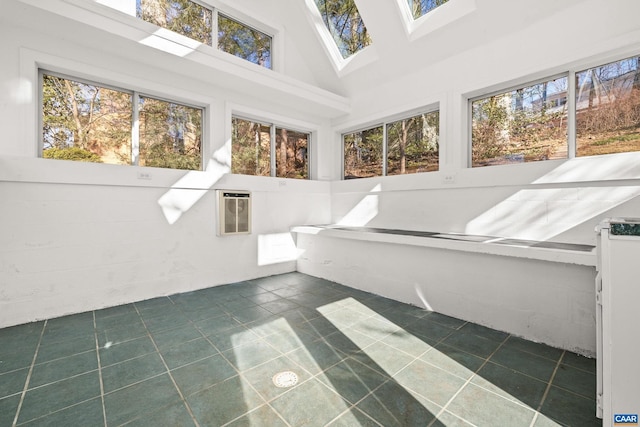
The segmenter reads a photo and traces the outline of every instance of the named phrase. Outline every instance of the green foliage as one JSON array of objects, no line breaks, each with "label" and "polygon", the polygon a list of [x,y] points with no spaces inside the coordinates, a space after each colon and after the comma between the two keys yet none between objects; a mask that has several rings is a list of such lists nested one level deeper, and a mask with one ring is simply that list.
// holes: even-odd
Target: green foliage
[{"label": "green foliage", "polygon": [[188,153],[186,154],[171,151],[171,148],[158,144],[152,146],[150,150],[145,154],[144,166],[178,169],[193,170],[201,170],[201,159],[199,154]]},{"label": "green foliage", "polygon": [[356,178],[376,176],[382,175],[383,153],[383,126],[373,128],[345,135],[344,138],[344,144],[345,178]]},{"label": "green foliage", "polygon": [[232,136],[232,162],[231,169],[232,173],[237,174],[264,176],[270,176],[270,146],[271,142],[270,133],[270,127],[262,124],[233,117],[232,122],[233,131]]},{"label": "green foliage", "polygon": [[196,40],[204,44],[212,46],[212,11],[207,8],[189,0],[142,0],[138,3],[137,12],[137,16],[146,21]]},{"label": "green foliage", "polygon": [[323,18],[325,24],[337,45],[343,58],[347,58],[370,44],[371,39],[357,8],[354,0],[315,0],[317,6]]},{"label": "green foliage", "polygon": [[[472,103],[472,158],[474,167],[494,164],[551,159],[559,152],[566,151],[566,102],[566,90],[558,89],[562,84],[566,84],[566,79],[562,78],[554,81],[547,82],[477,100]],[[553,85],[553,100],[548,95],[548,88]]]},{"label": "green foliage", "polygon": [[427,114],[423,114],[391,123],[387,125],[387,174],[390,175],[429,171],[438,169],[439,131],[439,112],[435,111]]},{"label": "green foliage", "polygon": [[123,149],[129,153],[126,159],[130,159],[130,149],[132,97],[130,93],[108,89],[55,76],[43,75],[42,91],[43,97],[43,145],[45,149],[55,147],[64,148],[72,145],[92,152],[101,157],[116,161],[120,156]]},{"label": "green foliage", "polygon": [[139,128],[140,136],[140,165],[167,168],[194,170],[201,170],[201,162],[200,151],[202,134],[202,110],[195,108],[147,97],[140,97],[141,106],[139,116],[140,124]]},{"label": "green foliage", "polygon": [[63,148],[53,147],[43,151],[43,158],[87,162],[102,163],[101,158],[96,154],[84,149],[77,147],[69,147]]},{"label": "green foliage", "polygon": [[[132,126],[132,94],[52,76],[43,75],[43,139],[44,155],[50,158],[65,158],[69,160],[92,161],[120,164],[131,164],[132,152],[131,140]],[[151,98],[139,96],[139,165],[195,170],[201,169],[202,109]],[[90,152],[91,156],[81,155]]]},{"label": "green foliage", "polygon": [[245,25],[223,15],[218,14],[218,46],[221,50],[259,65],[267,68],[271,68],[271,37]]}]

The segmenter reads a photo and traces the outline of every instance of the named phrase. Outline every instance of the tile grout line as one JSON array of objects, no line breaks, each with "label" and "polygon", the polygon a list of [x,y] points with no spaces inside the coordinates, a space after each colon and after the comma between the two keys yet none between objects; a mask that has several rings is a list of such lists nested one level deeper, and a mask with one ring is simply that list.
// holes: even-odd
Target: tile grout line
[{"label": "tile grout line", "polygon": [[[185,397],[182,393],[171,373],[171,371],[169,367],[161,353],[153,337],[148,328],[146,323],[139,310],[134,303],[134,307],[140,318],[155,349],[162,362],[171,381],[184,405],[193,421],[196,427],[201,427],[197,420],[192,410]],[[175,305],[172,300],[169,299],[173,305]]]},{"label": "tile grout line", "polygon": [[[452,415],[466,422],[470,422],[463,418],[446,410],[451,403],[464,389],[473,379],[480,376],[478,372],[490,362],[490,360],[500,348],[504,347],[510,336],[507,336],[499,345],[483,362],[471,375],[471,376],[457,391],[451,399],[443,406],[434,419],[427,425],[431,426],[438,421],[438,417],[447,414]],[[44,334],[50,326],[45,319],[45,323],[40,333],[40,336],[30,368],[26,379],[25,386],[22,392],[16,414],[13,422],[13,426],[16,426],[21,409],[22,410],[27,408],[22,406],[26,396],[26,392],[33,390],[34,388],[29,389],[29,384],[32,378],[32,374],[37,366],[36,362],[43,338]],[[135,311],[141,319],[146,331],[146,336],[150,337],[156,352],[158,353],[165,366],[166,371],[169,375],[183,402],[196,425],[199,425],[193,414],[190,407],[174,379],[169,368],[160,352],[160,350],[145,322],[141,315],[146,310],[138,310],[138,308],[134,306]],[[563,351],[558,359],[557,359],[555,368],[547,384],[538,406],[536,410],[534,410],[534,417],[529,426],[533,426],[542,413],[539,412],[543,406],[551,390],[553,381],[564,358],[568,352]],[[96,328],[97,317],[95,311],[93,312],[94,334],[98,362],[98,366],[102,404],[105,427],[107,426],[104,387],[102,379],[102,367],[99,350],[98,332]],[[273,399],[270,400],[263,397],[262,399],[265,403],[243,414],[235,419],[228,422],[224,425],[231,424],[246,415],[251,414],[255,414],[258,408],[263,407],[269,407],[287,426],[291,426],[283,417],[272,405]],[[235,367],[226,357],[203,331],[196,325],[196,321],[187,316],[189,324],[194,327],[207,342],[212,345],[213,349],[217,350],[224,360],[225,360],[234,368],[239,376],[242,377],[241,373]],[[360,364],[367,366],[364,362],[356,359],[354,354],[347,352],[343,352],[327,342],[326,335],[319,335],[318,339],[326,344],[339,354]],[[434,350],[436,345],[442,342],[456,330],[459,330],[469,322],[466,322],[456,328],[451,328],[453,331],[438,341],[429,349],[421,353],[421,356],[414,356],[410,355],[413,360],[409,362],[407,366],[419,359],[429,352]],[[296,349],[290,351],[284,352],[275,347],[267,338],[256,334],[257,339],[264,341],[271,347],[280,353],[280,356],[274,357],[274,359],[281,357],[289,358],[288,355]],[[343,411],[331,420],[330,422],[334,422],[343,416],[347,414],[350,410],[357,409],[356,404],[350,404],[349,401],[346,401],[348,408]],[[365,347],[371,347],[383,343],[383,339],[384,339],[391,334],[387,334],[381,338],[367,335],[354,329],[359,333],[372,338],[374,342]],[[367,393],[359,402],[371,395],[377,390],[385,384],[394,379],[393,376],[389,376],[389,378],[377,387]],[[262,319],[258,319],[254,322],[244,323],[234,318],[238,324],[249,330],[251,330],[250,324],[259,324]],[[339,391],[334,390],[322,381],[318,380],[322,385],[337,394],[341,396]],[[311,374],[311,377],[306,382],[314,378],[318,379],[318,376],[330,368],[326,368],[316,375]],[[367,413],[363,411],[362,412],[367,418],[372,420],[377,424],[378,422]],[[447,370],[436,365],[432,365],[430,362],[424,361],[425,363],[447,372]],[[530,353],[529,351],[521,350],[526,353],[535,355],[546,359],[546,358],[535,353]],[[178,305],[169,297],[168,298],[174,306]],[[358,322],[347,327],[347,329],[353,328]],[[251,384],[249,384],[253,390],[257,392],[257,389]],[[406,368],[406,365],[395,373],[396,374]],[[420,339],[425,339],[421,336],[411,334]],[[179,305],[177,309],[184,313],[185,313]],[[500,395],[488,389],[488,391],[499,396]],[[231,317],[234,316],[229,312],[225,313]],[[301,306],[297,309],[308,308],[305,306]],[[260,307],[262,305],[254,302],[256,306]],[[376,315],[372,315],[367,318],[370,319]],[[396,326],[398,326],[389,320],[386,320]],[[302,365],[300,365],[302,370],[306,371]],[[290,298],[280,297],[283,299],[287,300]],[[158,376],[163,375],[164,372],[157,375]],[[580,368],[576,367],[577,370],[583,370]],[[274,312],[275,317],[279,315]],[[370,368],[377,372],[379,370]],[[133,420],[131,420],[126,423],[133,422]],[[195,361],[188,364],[198,362]],[[528,408],[533,409],[533,406]],[[425,315],[422,319],[426,318]],[[135,337],[130,340],[136,339]],[[268,363],[268,361],[262,363]],[[140,419],[137,416],[136,419]],[[336,362],[337,364],[341,362]]]},{"label": "tile grout line", "polygon": [[[220,357],[227,362],[236,373],[236,375],[230,378],[228,378],[220,382],[221,383],[233,378],[237,377],[242,379],[242,372],[225,356],[223,351],[220,350],[211,339],[210,337],[206,335],[204,331],[196,324],[197,322],[191,319],[187,316],[189,324],[195,328],[201,336],[203,338],[215,349]],[[257,389],[250,383],[248,384],[260,397],[265,403],[264,404],[268,405],[289,427],[289,424],[282,417],[269,403],[266,399],[264,399]],[[226,315],[230,317],[239,324],[237,326],[241,326],[247,329],[247,331],[251,331],[250,328],[247,328],[246,323],[241,322],[232,315],[222,308]],[[185,404],[196,425],[199,426],[199,425],[188,404],[186,400],[182,395],[179,389],[178,391]],[[258,336],[256,333],[256,341],[260,340],[265,342],[268,345],[273,348],[264,337]],[[274,348],[281,356],[276,357],[257,366],[267,363],[285,355],[281,352]],[[246,412],[235,419],[230,421],[226,424],[228,424],[257,409],[255,407],[252,411]],[[170,376],[176,388],[179,388],[173,379],[170,369],[168,371]],[[164,364],[164,359],[160,353],[159,349],[157,350]],[[154,344],[155,347],[156,345],[150,333],[149,334]],[[178,310],[184,313],[184,312],[179,306]],[[222,331],[229,329],[233,329],[233,327],[229,328],[226,328]],[[215,387],[213,385],[207,388]],[[196,363],[197,362],[193,362],[189,364]],[[170,297],[168,297],[172,302],[173,303]],[[259,307],[259,304],[255,305]],[[146,329],[146,323],[145,326]]]},{"label": "tile grout line", "polygon": [[104,427],[107,427],[107,422],[105,401],[104,394],[104,386],[102,374],[102,368],[100,354],[100,347],[98,338],[97,325],[96,320],[95,311],[92,312],[93,316],[94,336],[95,343],[96,355],[98,366],[98,376],[99,380],[100,392],[101,403],[103,415]]},{"label": "tile grout line", "polygon": [[24,400],[35,364],[36,358],[37,360],[38,353],[46,327],[48,323],[48,320],[45,320],[43,324],[39,339],[35,350],[34,354],[25,383],[23,390],[21,394],[20,399],[13,422],[12,423],[12,427],[16,426]]},{"label": "tile grout line", "polygon": [[[406,369],[412,364],[419,360],[429,365],[445,372],[449,372],[444,369],[440,367],[422,359],[423,356],[435,350],[437,345],[444,344],[444,341],[452,335],[456,331],[460,328],[453,330],[452,331],[438,340],[434,339],[435,343],[434,345],[427,344],[431,347],[430,348],[421,353],[419,356],[415,356],[400,349],[394,346],[389,345],[391,347],[413,358],[413,359],[404,366],[396,371],[393,375],[389,375],[392,378],[400,373]],[[429,339],[432,339],[428,337],[416,336],[416,334],[411,333],[412,336],[420,340]],[[382,341],[380,340],[381,343],[388,345]],[[465,322],[461,327],[468,322]],[[406,330],[401,327],[401,330]],[[452,375],[457,377],[457,375],[453,374]]]},{"label": "tile grout line", "polygon": [[[507,335],[507,336],[490,355],[488,355],[482,364],[466,381],[446,403],[442,406],[441,410],[437,413],[435,418],[429,423],[428,427],[431,427],[438,419],[447,409],[447,408],[453,401],[466,387],[476,376],[479,371],[488,363],[490,358],[504,345],[511,335]],[[462,418],[463,420],[472,424],[474,424],[467,420]]]},{"label": "tile grout line", "polygon": [[221,425],[221,427],[225,427],[230,425],[244,417],[249,415],[255,412],[261,408],[265,406],[270,408],[287,427],[294,427],[284,419],[280,413],[274,408],[273,408],[269,402],[266,402],[260,405],[249,411],[243,413],[237,417]]},{"label": "tile grout line", "polygon": [[559,368],[566,353],[566,350],[563,351],[557,362],[553,372],[550,378],[546,388],[541,399],[540,403],[536,409],[534,417],[529,427],[533,427],[538,417],[544,403],[549,393],[554,379]]}]

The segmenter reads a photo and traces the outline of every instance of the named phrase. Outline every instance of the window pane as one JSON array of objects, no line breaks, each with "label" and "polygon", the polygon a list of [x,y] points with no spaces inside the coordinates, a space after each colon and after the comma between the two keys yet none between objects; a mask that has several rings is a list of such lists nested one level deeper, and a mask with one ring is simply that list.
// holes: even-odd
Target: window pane
[{"label": "window pane", "polygon": [[43,74],[42,91],[43,157],[60,159],[117,164],[131,164],[132,94]]},{"label": "window pane", "polygon": [[432,171],[438,170],[439,162],[439,149],[438,145],[439,131],[439,112],[433,112],[387,124],[387,145],[388,149],[387,158],[387,175],[393,175]]},{"label": "window pane", "polygon": [[212,45],[212,11],[198,4],[188,0],[136,0],[136,9],[137,17],[161,27],[175,32],[208,45]]},{"label": "window pane", "polygon": [[472,166],[482,166],[566,158],[568,153],[567,136],[567,77],[557,79],[474,101],[472,105]]},{"label": "window pane", "polygon": [[308,178],[308,146],[309,134],[289,130],[282,128],[276,128],[276,176],[280,177],[306,179]]},{"label": "window pane", "polygon": [[447,2],[449,0],[407,0],[414,19],[417,19],[424,15],[430,11]]},{"label": "window pane", "polygon": [[202,110],[203,109],[195,108],[143,96],[139,97],[139,140],[140,146],[139,165],[145,166],[180,169],[197,170],[201,169]]},{"label": "window pane", "polygon": [[267,68],[271,68],[271,37],[265,34],[221,14],[218,14],[218,46],[220,50],[231,54]]},{"label": "window pane", "polygon": [[232,118],[232,173],[236,174],[240,174],[264,176],[270,176],[270,147],[271,141],[270,126],[237,118]]},{"label": "window pane", "polygon": [[368,130],[343,135],[344,147],[344,175],[345,179],[359,178],[377,176],[381,176],[383,172],[383,127],[379,126]]},{"label": "window pane", "polygon": [[576,112],[577,156],[584,156],[635,151],[640,151],[640,57],[635,57],[587,70],[576,74]]},{"label": "window pane", "polygon": [[370,44],[371,40],[363,21],[353,0],[314,0],[317,6],[325,24],[333,38],[343,58],[347,58]]}]

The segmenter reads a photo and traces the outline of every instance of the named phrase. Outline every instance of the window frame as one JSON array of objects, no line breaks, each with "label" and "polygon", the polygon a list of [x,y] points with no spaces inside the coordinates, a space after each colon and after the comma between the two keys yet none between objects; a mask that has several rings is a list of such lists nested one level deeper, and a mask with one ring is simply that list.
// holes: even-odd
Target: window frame
[{"label": "window frame", "polygon": [[[638,67],[636,73],[640,74],[640,51],[636,51],[623,55],[619,55],[612,58],[606,58],[594,64],[577,68],[571,72],[571,84],[573,91],[571,96],[573,110],[573,157],[582,159],[587,158],[610,155],[622,155],[632,153],[640,153],[640,150],[630,151],[616,151],[608,153],[585,155],[578,155],[578,125],[577,121],[578,105],[577,75],[595,69],[615,64],[624,61],[636,59]],[[638,123],[638,127],[640,128],[640,123]]]},{"label": "window frame", "polygon": [[[598,154],[587,156],[578,156],[577,149],[577,97],[576,76],[580,73],[619,62],[640,57],[640,51],[632,50],[613,56],[600,56],[596,59],[580,62],[559,72],[545,74],[539,73],[537,78],[519,80],[518,83],[512,83],[499,86],[493,86],[490,91],[475,91],[463,98],[466,102],[466,116],[462,120],[467,120],[466,129],[467,141],[466,148],[466,164],[463,166],[472,170],[480,167],[513,166],[524,164],[544,163],[550,161],[565,161],[570,159],[596,157],[604,155],[623,155],[631,153],[635,153],[639,151],[627,151]],[[474,167],[472,158],[473,148],[472,128],[473,124],[473,114],[472,105],[474,101],[481,99],[527,87],[544,82],[551,81],[562,77],[567,77],[567,89],[566,93],[567,101],[567,157],[563,159],[552,159],[533,162],[514,163],[502,165],[491,165]]]},{"label": "window frame", "polygon": [[[264,116],[240,112],[232,111],[228,121],[230,125],[230,133],[229,140],[231,145],[230,150],[231,155],[230,159],[230,172],[234,175],[255,176],[267,178],[290,179],[297,179],[299,178],[292,178],[277,176],[276,151],[276,147],[277,129],[283,129],[308,135],[307,144],[307,156],[306,160],[307,176],[305,179],[299,179],[303,181],[310,181],[314,179],[312,172],[313,150],[312,145],[314,144],[316,132],[299,125],[291,125],[281,120],[268,119]],[[233,144],[232,140],[233,128],[233,119],[239,119],[259,124],[265,126],[269,126],[270,132],[270,156],[269,160],[270,164],[270,173],[268,176],[258,175],[234,174],[231,171],[233,168]]]},{"label": "window frame", "polygon": [[[524,81],[523,83],[506,85],[471,97],[466,97],[467,107],[467,133],[468,143],[466,146],[467,155],[466,162],[466,168],[474,169],[486,167],[505,166],[519,164],[525,164],[538,163],[548,161],[562,161],[572,158],[572,154],[570,138],[572,132],[575,128],[575,120],[571,118],[572,111],[572,107],[575,108],[575,100],[572,101],[572,80],[575,73],[569,71],[565,71],[538,78]],[[567,78],[567,89],[566,93],[567,101],[567,158],[553,159],[530,162],[514,163],[499,165],[473,166],[473,102],[483,99],[529,87],[539,84],[556,80],[563,77]]]},{"label": "window frame", "polygon": [[447,0],[443,3],[429,9],[428,10],[417,17],[414,16],[413,11],[411,8],[411,6],[410,2],[419,2],[422,0],[404,0],[406,5],[409,9],[410,14],[414,20],[417,20],[425,16],[431,12],[446,4],[452,0]]},{"label": "window frame", "polygon": [[386,162],[387,151],[386,136],[386,129],[387,121],[382,121],[352,130],[341,133],[341,173],[341,180],[347,180],[345,176],[346,169],[345,166],[345,142],[344,140],[346,135],[372,130],[381,127],[382,129],[382,166],[381,164],[382,175],[377,175],[370,177],[359,177],[353,179],[374,178],[382,176],[386,176],[387,167]]},{"label": "window frame", "polygon": [[215,22],[216,18],[215,8],[211,5],[203,1],[195,0],[186,0],[208,10],[211,12],[211,20],[212,18],[211,27],[211,34],[212,45],[209,45],[200,41],[180,33],[158,25],[152,22],[144,20],[143,18],[138,16],[137,11],[137,0],[136,5],[134,17],[139,20],[155,26],[180,35],[203,45],[213,47],[214,37],[214,30],[216,26]]},{"label": "window frame", "polygon": [[[172,97],[165,94],[159,94],[145,90],[129,89],[113,83],[100,83],[93,78],[77,77],[65,72],[56,71],[48,67],[37,67],[37,74],[38,93],[37,100],[37,139],[36,157],[43,158],[44,145],[43,130],[44,123],[43,112],[43,78],[45,74],[50,76],[120,92],[130,94],[132,98],[131,124],[130,128],[131,136],[131,163],[123,164],[105,163],[109,165],[118,166],[165,169],[179,171],[203,171],[205,166],[205,149],[209,126],[209,106],[201,103],[185,101],[179,98]],[[160,101],[184,106],[190,108],[201,110],[201,128],[200,157],[199,168],[195,170],[174,168],[162,168],[151,166],[139,166],[140,136],[137,123],[139,111],[138,107],[140,97],[149,98]]]},{"label": "window frame", "polygon": [[[213,15],[212,36],[216,46],[212,46],[216,51],[233,56],[237,58],[265,69],[271,70],[275,70],[274,50],[276,52],[276,31],[273,29],[265,30],[263,25],[259,26],[247,23],[247,19],[238,18],[236,14],[230,13],[219,8],[210,6],[213,11]],[[223,15],[227,19],[234,21],[246,27],[262,34],[270,38],[269,67],[262,66],[258,64],[220,49],[218,43],[219,21],[219,15]]]},{"label": "window frame", "polygon": [[[358,9],[356,2],[352,0],[363,27],[368,32],[368,43],[357,50],[345,56],[345,52],[340,47],[335,35],[329,27],[328,23],[325,20],[325,16],[317,2],[319,0],[307,0],[308,6],[313,3],[313,13],[317,12],[317,17],[319,17],[322,25],[324,35],[323,39],[327,39],[325,43],[331,45],[334,47],[332,56],[337,55],[337,60],[341,63],[347,61],[354,56],[365,50],[373,44],[373,39],[366,28],[367,28],[363,18]],[[340,39],[343,43],[344,40]]]},{"label": "window frame", "polygon": [[[441,170],[442,154],[440,143],[440,139],[441,131],[440,127],[442,116],[439,102],[433,105],[412,110],[386,117],[382,120],[371,122],[367,125],[351,128],[345,131],[340,131],[341,173],[341,180],[347,180],[345,176],[345,160],[344,139],[345,135],[361,132],[374,129],[378,127],[382,127],[383,146],[382,151],[383,162],[382,167],[382,174],[366,178],[374,178],[392,176],[406,176],[437,172]],[[430,113],[439,113],[438,128],[438,169],[433,171],[428,171],[411,173],[388,175],[388,138],[387,129],[388,125],[407,119],[411,119],[418,116],[432,114]],[[366,177],[354,178],[355,179],[361,179]]]},{"label": "window frame", "polygon": [[[238,12],[227,7],[223,9],[208,2],[199,0],[187,0],[209,10],[212,14],[211,33],[211,45],[206,44],[181,34],[155,24],[138,17],[137,12],[132,16],[137,20],[153,26],[167,30],[212,49],[225,55],[229,55],[237,58],[245,62],[253,64],[268,70],[275,70],[280,69],[281,59],[276,60],[273,53],[281,51],[276,46],[281,43],[279,35],[281,31],[276,30],[276,28],[265,24],[258,20],[247,15]],[[218,26],[219,13],[227,18],[237,22],[244,26],[267,36],[270,38],[270,67],[263,66],[225,51],[218,47]],[[118,10],[122,13],[126,13],[114,7],[107,5],[107,7]]]}]

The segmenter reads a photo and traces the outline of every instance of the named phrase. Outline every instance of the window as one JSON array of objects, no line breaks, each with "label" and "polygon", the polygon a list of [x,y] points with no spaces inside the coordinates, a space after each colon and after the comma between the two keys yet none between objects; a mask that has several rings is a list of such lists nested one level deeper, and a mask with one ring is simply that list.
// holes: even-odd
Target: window
[{"label": "window", "polygon": [[308,165],[308,154],[309,134],[285,129],[286,128],[276,128],[276,176],[280,177],[304,179],[309,178]]},{"label": "window", "polygon": [[555,79],[472,101],[472,167],[566,158],[568,154],[567,129],[567,76]]},{"label": "window", "polygon": [[576,156],[585,156],[634,151],[640,151],[640,56],[611,63],[580,72],[576,74]]},{"label": "window", "polygon": [[220,50],[231,54],[267,68],[271,68],[271,37],[263,33],[219,13],[218,16],[218,46]]},{"label": "window", "polygon": [[271,176],[271,157],[270,153],[271,141],[271,135],[270,126],[234,117],[232,120],[232,163],[231,172],[235,174],[239,174],[263,176]]},{"label": "window", "polygon": [[439,111],[423,114],[391,123],[387,125],[387,175],[392,175],[433,171],[437,171],[439,166]]},{"label": "window", "polygon": [[189,0],[136,0],[136,13],[137,17],[143,20],[154,24],[160,27],[173,31],[208,45],[212,45],[212,11],[207,8]]},{"label": "window", "polygon": [[308,165],[309,133],[301,132],[241,118],[232,117],[232,173],[237,174],[264,176],[273,176],[286,178],[309,179]]},{"label": "window", "polygon": [[344,149],[344,175],[345,179],[370,177],[383,175],[383,126],[374,127],[374,128],[343,135]]},{"label": "window", "polygon": [[445,3],[449,0],[407,0],[411,12],[414,19],[417,19]]},{"label": "window", "polygon": [[225,15],[219,12],[214,14],[213,10],[190,0],[136,0],[136,16],[143,20],[185,36],[207,45],[213,46],[213,39],[214,19],[217,24],[217,46],[221,51],[226,52],[266,68],[271,68],[272,37]]},{"label": "window", "polygon": [[349,179],[389,175],[394,175],[433,171],[437,171],[439,167],[439,111],[433,111],[377,126],[372,128],[343,135],[344,153],[344,178]]},{"label": "window", "polygon": [[200,169],[201,161],[202,117],[202,109],[143,96],[139,96],[138,106],[139,110],[139,165],[167,168],[196,170]]},{"label": "window", "polygon": [[353,0],[315,0],[316,4],[325,24],[337,46],[343,58],[347,58],[370,44],[371,40],[363,21]]},{"label": "window", "polygon": [[201,154],[203,109],[142,95],[137,92],[111,88],[49,73],[41,72],[42,122],[42,157],[47,158],[114,164],[148,166],[167,168],[197,170],[201,169]]}]

